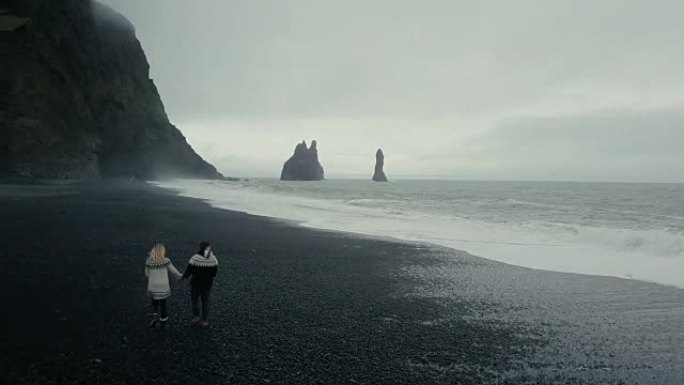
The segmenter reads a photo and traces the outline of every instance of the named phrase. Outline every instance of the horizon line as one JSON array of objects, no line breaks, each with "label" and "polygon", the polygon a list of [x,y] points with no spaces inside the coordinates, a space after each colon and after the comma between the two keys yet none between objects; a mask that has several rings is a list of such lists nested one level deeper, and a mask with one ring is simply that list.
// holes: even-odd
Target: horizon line
[{"label": "horizon line", "polygon": [[[393,181],[450,181],[473,182],[503,182],[534,183],[584,183],[589,184],[593,183],[600,184],[649,184],[672,185],[679,185],[684,184],[684,181],[633,181],[617,180],[613,181],[605,180],[587,180],[553,179],[544,180],[540,179],[490,179],[464,178],[440,176],[417,176],[405,175],[392,178],[388,178],[390,183]],[[372,181],[370,177],[355,175],[334,174],[326,177],[324,180],[365,180]],[[230,175],[228,176],[243,179],[257,179],[280,180],[279,176],[237,175]]]}]

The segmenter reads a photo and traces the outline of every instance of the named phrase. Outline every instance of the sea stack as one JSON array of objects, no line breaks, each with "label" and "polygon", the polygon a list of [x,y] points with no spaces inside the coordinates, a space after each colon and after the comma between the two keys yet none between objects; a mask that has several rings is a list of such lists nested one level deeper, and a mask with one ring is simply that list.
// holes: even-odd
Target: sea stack
[{"label": "sea stack", "polygon": [[376,158],[375,171],[372,180],[376,182],[387,182],[388,180],[385,174],[383,169],[384,165],[384,155],[381,149],[378,149],[376,153]]},{"label": "sea stack", "polygon": [[281,174],[281,180],[286,181],[319,181],[324,179],[324,171],[318,159],[317,143],[314,139],[308,149],[305,140],[295,146],[294,153],[284,164]]}]

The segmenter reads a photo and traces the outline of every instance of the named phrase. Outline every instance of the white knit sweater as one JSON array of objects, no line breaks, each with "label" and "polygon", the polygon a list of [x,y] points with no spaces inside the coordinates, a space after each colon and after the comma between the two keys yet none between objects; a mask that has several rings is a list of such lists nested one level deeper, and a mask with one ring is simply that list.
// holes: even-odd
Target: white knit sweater
[{"label": "white knit sweater", "polygon": [[145,268],[145,274],[148,279],[148,284],[147,289],[152,298],[156,300],[166,299],[171,296],[168,273],[171,273],[176,279],[180,279],[181,275],[168,258],[165,258],[162,262],[156,263],[150,258],[146,259]]}]

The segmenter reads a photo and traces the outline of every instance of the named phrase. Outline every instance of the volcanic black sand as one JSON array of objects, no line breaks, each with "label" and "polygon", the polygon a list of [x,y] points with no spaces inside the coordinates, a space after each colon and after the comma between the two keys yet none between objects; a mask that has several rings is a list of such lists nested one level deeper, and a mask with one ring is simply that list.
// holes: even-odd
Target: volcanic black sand
[{"label": "volcanic black sand", "polygon": [[[77,184],[0,185],[0,307],[0,382],[7,384],[224,384],[229,383],[314,384],[548,384],[684,384],[684,290],[637,281],[537,271],[492,262],[452,250],[297,227],[291,223],[215,209],[201,201],[178,197],[170,192],[139,183],[105,182]],[[143,267],[147,252],[156,241],[164,242],[174,264],[182,271],[200,240],[210,240],[221,263],[214,288],[209,330],[191,326],[188,289],[175,283],[169,305],[172,319],[166,331],[148,330],[149,310]]]}]

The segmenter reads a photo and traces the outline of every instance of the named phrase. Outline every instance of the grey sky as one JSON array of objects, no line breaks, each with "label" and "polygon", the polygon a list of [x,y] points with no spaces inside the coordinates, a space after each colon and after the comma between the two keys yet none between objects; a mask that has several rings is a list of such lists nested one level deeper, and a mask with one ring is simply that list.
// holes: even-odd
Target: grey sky
[{"label": "grey sky", "polygon": [[352,0],[341,1],[307,0],[234,1],[226,0],[105,0],[134,23],[169,116],[201,154],[227,175],[277,176],[297,141],[318,139],[321,159],[328,176],[371,176],[376,147],[384,149],[388,175],[488,179],[649,181],[684,182],[684,69],[684,22],[684,3],[677,1],[590,0],[442,1]]}]

